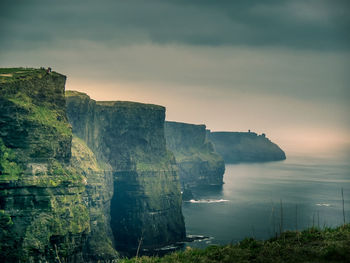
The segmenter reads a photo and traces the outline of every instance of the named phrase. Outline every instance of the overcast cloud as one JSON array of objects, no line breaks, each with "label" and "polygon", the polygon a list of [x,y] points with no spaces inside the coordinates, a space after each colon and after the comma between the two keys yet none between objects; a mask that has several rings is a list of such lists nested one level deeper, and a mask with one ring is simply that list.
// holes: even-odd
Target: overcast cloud
[{"label": "overcast cloud", "polygon": [[168,119],[198,123],[205,123],[213,130],[245,130],[249,128],[266,133],[273,139],[283,144],[292,134],[298,141],[303,136],[325,138],[350,141],[349,101],[350,31],[350,2],[346,0],[260,0],[252,1],[184,0],[66,1],[33,1],[1,0],[0,5],[0,66],[51,66],[56,70],[68,76],[67,88],[87,92],[95,99],[132,100],[166,105]]},{"label": "overcast cloud", "polygon": [[136,42],[149,41],[165,44],[170,43],[180,43],[194,45],[230,45],[273,46],[303,49],[349,49],[349,22],[350,16],[348,0],[268,0],[264,1],[228,0],[215,1],[211,0],[174,0],[166,1],[162,0],[94,1],[89,0],[79,1],[30,1],[2,0],[1,5],[0,35],[2,35],[1,44],[7,47],[14,45],[18,47],[52,44],[58,39],[63,40],[86,40],[104,42],[111,44],[128,44]]}]

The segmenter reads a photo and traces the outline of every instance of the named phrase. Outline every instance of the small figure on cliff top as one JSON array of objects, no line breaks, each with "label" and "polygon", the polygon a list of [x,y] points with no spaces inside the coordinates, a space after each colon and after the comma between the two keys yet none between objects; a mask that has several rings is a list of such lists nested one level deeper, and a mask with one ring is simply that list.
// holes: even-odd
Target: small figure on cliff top
[{"label": "small figure on cliff top", "polygon": [[46,72],[49,74],[49,72],[50,74],[52,70],[51,67],[48,67]]}]

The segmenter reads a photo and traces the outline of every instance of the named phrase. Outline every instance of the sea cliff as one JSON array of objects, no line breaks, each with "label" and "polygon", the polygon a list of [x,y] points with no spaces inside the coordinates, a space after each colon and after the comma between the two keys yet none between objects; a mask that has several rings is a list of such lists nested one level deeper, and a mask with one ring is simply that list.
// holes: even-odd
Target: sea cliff
[{"label": "sea cliff", "polygon": [[114,190],[111,206],[111,226],[117,249],[121,251],[135,251],[140,243],[143,249],[153,249],[184,240],[185,236],[185,230],[184,221],[181,210],[181,198],[180,187],[175,159],[172,153],[166,149],[164,130],[165,108],[157,105],[118,101],[110,102],[98,102],[91,99],[85,94],[73,91],[66,92],[68,117],[73,127],[73,133],[86,142],[98,159],[108,163],[113,170]]},{"label": "sea cliff", "polygon": [[207,139],[206,132],[206,125],[198,125],[176,122],[171,122],[167,121],[165,125],[165,131],[167,146],[175,155],[179,170],[180,180],[184,188],[192,187],[211,186],[219,186],[223,184],[223,176],[225,169],[224,161],[214,150],[212,143]]},{"label": "sea cliff", "polygon": [[284,160],[287,158],[283,150],[276,144],[272,142],[263,134],[259,135],[253,132],[213,132],[207,131],[208,137],[213,143],[216,151],[222,156],[226,163],[254,162],[262,162]]},{"label": "sea cliff", "polygon": [[[90,161],[95,159],[94,154],[80,142],[74,139],[72,144],[72,132],[66,116],[64,91],[66,76],[53,72],[49,73],[41,69],[10,68],[0,70],[0,257],[0,262],[53,262],[57,260],[68,262],[88,262],[97,259],[107,259],[114,258],[117,254],[112,246],[113,240],[109,228],[108,217],[104,216],[108,209],[111,198],[107,193],[96,189],[100,187],[106,189],[109,175],[95,163]],[[97,246],[93,241],[97,239],[91,235],[97,231],[103,238]],[[88,251],[97,250],[94,258],[90,258]],[[83,155],[89,160],[89,164],[82,160]],[[98,224],[105,227],[97,228]]]}]

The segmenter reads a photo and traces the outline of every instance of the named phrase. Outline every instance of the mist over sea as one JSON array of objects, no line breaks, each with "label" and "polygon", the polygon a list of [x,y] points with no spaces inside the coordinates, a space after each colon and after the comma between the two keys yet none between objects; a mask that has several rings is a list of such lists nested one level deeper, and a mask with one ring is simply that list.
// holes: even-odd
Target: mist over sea
[{"label": "mist over sea", "polygon": [[224,184],[222,188],[197,189],[194,193],[194,200],[183,203],[183,210],[188,235],[204,235],[210,238],[186,244],[193,247],[203,247],[213,244],[225,244],[238,242],[246,237],[254,237],[258,239],[266,239],[274,236],[282,230],[301,230],[313,226],[319,227],[332,226],[337,226],[343,223],[343,214],[341,189],[343,188],[346,221],[350,222],[350,164],[349,151],[338,151],[324,155],[316,152],[314,156],[301,154],[287,155],[287,160],[278,162],[226,165],[226,171],[224,177]]}]

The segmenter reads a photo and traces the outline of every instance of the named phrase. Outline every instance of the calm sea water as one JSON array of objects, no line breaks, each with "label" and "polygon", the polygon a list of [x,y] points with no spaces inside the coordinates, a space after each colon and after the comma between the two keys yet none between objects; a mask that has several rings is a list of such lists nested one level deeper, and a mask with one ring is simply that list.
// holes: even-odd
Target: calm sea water
[{"label": "calm sea water", "polygon": [[193,247],[203,247],[213,244],[222,244],[235,243],[247,237],[254,237],[258,239],[265,239],[273,236],[282,229],[287,230],[304,229],[311,226],[336,226],[342,224],[343,220],[341,187],[344,193],[346,221],[350,223],[350,165],[348,156],[343,155],[324,158],[313,158],[302,156],[293,156],[284,161],[258,164],[249,164],[227,165],[225,174],[223,187],[218,189],[201,189],[194,192],[195,200],[183,203],[183,210],[188,235],[204,235],[211,238],[204,240],[186,244]]}]

